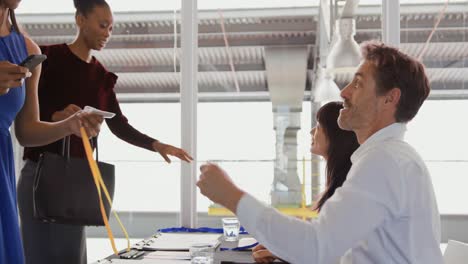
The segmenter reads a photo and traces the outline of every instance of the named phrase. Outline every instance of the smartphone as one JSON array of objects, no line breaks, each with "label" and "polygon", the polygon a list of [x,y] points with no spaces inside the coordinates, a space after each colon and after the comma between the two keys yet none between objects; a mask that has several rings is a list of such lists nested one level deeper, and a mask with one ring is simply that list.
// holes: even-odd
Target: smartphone
[{"label": "smartphone", "polygon": [[48,58],[47,57],[47,56],[43,54],[39,54],[41,55],[31,55],[29,56],[18,65],[29,69],[29,71],[32,71],[34,68]]}]

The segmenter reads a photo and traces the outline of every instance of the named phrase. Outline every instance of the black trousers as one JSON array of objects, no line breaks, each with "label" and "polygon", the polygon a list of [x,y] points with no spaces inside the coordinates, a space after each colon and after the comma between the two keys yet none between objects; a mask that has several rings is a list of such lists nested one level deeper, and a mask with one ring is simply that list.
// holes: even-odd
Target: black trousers
[{"label": "black trousers", "polygon": [[37,163],[28,160],[22,170],[17,187],[18,203],[20,217],[21,235],[22,235],[26,264],[52,264],[56,263],[79,264],[87,264],[85,227],[80,226],[45,223],[34,219],[33,206],[33,190],[34,176],[37,165]]}]

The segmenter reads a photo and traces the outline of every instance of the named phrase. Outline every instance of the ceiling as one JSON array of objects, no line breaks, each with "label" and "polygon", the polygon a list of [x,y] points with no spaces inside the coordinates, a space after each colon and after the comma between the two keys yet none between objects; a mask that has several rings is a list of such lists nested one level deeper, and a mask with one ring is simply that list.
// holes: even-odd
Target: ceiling
[{"label": "ceiling", "polygon": [[[299,46],[308,48],[307,68],[307,79],[305,83],[306,96],[310,94],[314,72],[316,46],[318,10],[316,6],[295,8],[251,9],[228,10],[222,13],[229,44],[229,50],[235,70],[235,75],[231,70],[229,57],[220,24],[220,14],[216,11],[200,11],[198,15],[199,19],[199,95],[207,100],[268,100],[268,78],[265,63],[265,48],[283,46]],[[129,101],[148,100],[178,100],[180,76],[178,66],[174,68],[174,55],[177,66],[180,58],[180,49],[174,49],[174,41],[180,48],[180,34],[174,38],[173,12],[156,12],[116,13],[113,36],[106,49],[94,55],[111,71],[115,72],[119,77],[116,89],[120,97]],[[424,56],[424,60],[431,83],[433,98],[451,99],[466,98],[465,90],[468,86],[468,5],[464,3],[450,4]],[[443,5],[406,5],[401,7],[401,49],[414,56],[418,55],[432,30],[436,17]],[[40,45],[70,42],[74,39],[76,29],[73,20],[73,14],[26,14],[18,16],[26,32]],[[357,9],[356,25],[357,31],[355,38],[359,43],[366,40],[381,38],[380,6],[364,6]],[[345,73],[336,75],[336,81],[341,88],[352,79],[352,74]],[[235,80],[239,83],[240,93],[236,93]],[[288,71],[273,73],[283,75],[287,79]],[[180,19],[178,19],[178,29],[180,33]]]}]

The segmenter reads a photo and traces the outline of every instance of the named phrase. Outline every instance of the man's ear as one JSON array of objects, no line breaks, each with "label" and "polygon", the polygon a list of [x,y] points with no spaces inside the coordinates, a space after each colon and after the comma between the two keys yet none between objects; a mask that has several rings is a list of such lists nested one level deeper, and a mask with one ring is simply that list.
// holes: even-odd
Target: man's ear
[{"label": "man's ear", "polygon": [[389,91],[388,91],[385,97],[385,104],[389,104],[389,103],[396,106],[397,105],[398,105],[401,95],[401,90],[398,88],[393,88]]}]

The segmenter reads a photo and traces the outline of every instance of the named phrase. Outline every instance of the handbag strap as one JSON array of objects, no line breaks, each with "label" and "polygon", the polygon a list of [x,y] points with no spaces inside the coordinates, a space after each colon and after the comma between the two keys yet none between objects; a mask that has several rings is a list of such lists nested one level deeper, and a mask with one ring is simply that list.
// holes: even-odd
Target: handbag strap
[{"label": "handbag strap", "polygon": [[[112,200],[110,196],[103,180],[99,169],[96,162],[92,156],[92,149],[89,140],[86,140],[88,137],[84,128],[81,126],[80,130],[84,147],[89,165],[91,169],[94,180],[97,190],[99,198],[100,208],[103,220],[115,255],[120,255],[115,245],[114,237],[111,229],[109,225],[108,219],[106,214],[103,201],[101,191],[101,187],[106,197],[108,202],[112,205]],[[130,251],[130,242],[128,234],[125,228],[120,219],[115,211],[113,211],[114,215],[120,226],[127,240],[127,252]]]},{"label": "handbag strap", "polygon": [[[62,142],[62,149],[61,153],[63,157],[64,157],[68,160],[70,157],[70,136],[67,136],[61,140]],[[94,147],[96,151],[95,150],[96,155],[96,159],[97,163],[99,161],[98,146],[98,136],[94,137],[89,140],[92,147]]]},{"label": "handbag strap", "polygon": [[70,136],[67,136],[61,140],[62,142],[62,153],[61,151],[62,156],[66,158],[68,160],[70,156]]},{"label": "handbag strap", "polygon": [[96,158],[96,162],[99,162],[98,144],[98,136],[91,138],[90,143],[91,141],[91,146],[95,148]]}]

